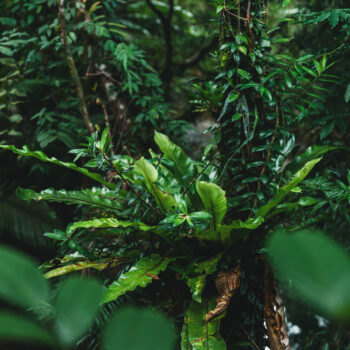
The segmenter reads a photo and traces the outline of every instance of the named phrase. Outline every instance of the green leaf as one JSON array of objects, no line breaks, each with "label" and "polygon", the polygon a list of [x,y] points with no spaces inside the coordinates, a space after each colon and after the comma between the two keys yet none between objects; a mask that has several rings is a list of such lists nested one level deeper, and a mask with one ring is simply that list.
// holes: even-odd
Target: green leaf
[{"label": "green leaf", "polygon": [[[117,193],[104,188],[95,188],[89,189],[85,189],[74,191],[47,189],[38,193],[30,189],[26,189],[18,188],[16,192],[17,197],[24,200],[33,200],[38,201],[45,200],[51,202],[63,202],[69,205],[72,204],[78,204],[85,205],[90,207],[99,208],[110,211],[115,211],[119,212],[124,209],[124,208],[121,202],[125,197],[121,190]],[[117,199],[114,197],[122,197]]]},{"label": "green leaf", "polygon": [[99,219],[96,219],[84,221],[77,222],[70,225],[67,232],[70,236],[77,228],[107,228],[124,227],[122,228],[131,227],[136,227],[142,231],[147,231],[152,229],[154,227],[146,225],[142,222],[138,222],[124,221],[113,218],[103,218]]},{"label": "green leaf", "polygon": [[188,335],[188,339],[182,339],[182,344],[190,343],[191,348],[182,347],[182,350],[190,349],[193,350],[226,350],[226,345],[219,332],[220,330],[220,319],[215,319],[209,322],[204,321],[207,311],[212,309],[216,306],[215,300],[209,301],[211,302],[205,301],[199,303],[192,301],[189,307],[186,311],[182,333],[182,337]]},{"label": "green leaf", "polygon": [[217,264],[221,257],[220,254],[215,257],[211,259],[195,264],[195,269],[186,280],[192,294],[192,299],[200,303],[201,303],[202,299],[201,300],[201,295],[206,283],[207,276],[214,273],[216,270]]},{"label": "green leaf", "polygon": [[174,197],[169,194],[162,191],[158,188],[155,184],[158,178],[158,171],[154,168],[152,164],[142,157],[142,158],[135,162],[135,170],[141,174],[145,180],[148,189],[155,199],[159,207],[164,214],[167,211],[176,209],[177,203]]},{"label": "green leaf", "polygon": [[0,53],[7,56],[12,56],[13,54],[13,50],[12,50],[9,48],[4,46],[0,46]]},{"label": "green leaf", "polygon": [[167,136],[156,131],[154,139],[159,148],[163,153],[165,157],[173,163],[169,167],[169,168],[180,183],[190,184],[194,175],[195,166],[195,162],[185,154],[183,150],[178,146],[169,140]]},{"label": "green leaf", "polygon": [[104,150],[105,150],[107,144],[109,132],[109,128],[107,127],[106,127],[103,132],[101,136],[101,142],[100,140],[101,149]]},{"label": "green leaf", "polygon": [[216,12],[217,13],[221,12],[224,8],[224,6],[220,5],[218,7],[217,5]]},{"label": "green leaf", "polygon": [[154,254],[150,257],[145,257],[138,261],[136,265],[132,267],[129,271],[121,275],[118,280],[112,283],[107,290],[105,294],[103,300],[103,304],[116,299],[127,292],[132,291],[137,287],[145,287],[152,282],[153,278],[166,269],[169,263],[175,259],[171,258],[166,258],[162,257],[157,254]]},{"label": "green leaf", "polygon": [[299,62],[303,62],[309,60],[315,56],[311,54],[308,54],[310,55],[306,55],[301,57],[296,61]]},{"label": "green leaf", "polygon": [[220,225],[221,228],[228,227],[228,228],[237,230],[238,229],[247,229],[251,230],[255,229],[261,225],[264,221],[264,218],[260,216],[255,217],[257,218],[250,218],[245,221],[240,220],[236,220],[232,221],[232,223],[228,225]]},{"label": "green leaf", "polygon": [[212,217],[212,223],[215,230],[218,224],[220,224],[226,213],[227,209],[227,201],[225,196],[225,192],[217,185],[212,183],[208,183],[203,181],[197,181],[196,184],[196,188],[199,195],[203,203],[206,210]]},{"label": "green leaf", "polygon": [[175,333],[171,323],[164,315],[159,312],[145,309],[139,309],[131,307],[128,307],[116,313],[108,323],[104,332],[104,345],[103,349],[108,350],[115,350],[119,349],[130,350],[173,350],[175,343]]},{"label": "green leaf", "polygon": [[142,157],[142,158],[136,161],[135,164],[135,170],[139,172],[145,179],[148,184],[152,184],[157,181],[158,177],[158,173],[151,163],[149,163],[146,159]]},{"label": "green leaf", "polygon": [[233,121],[239,120],[239,119],[243,117],[243,114],[241,113],[237,113],[233,115],[232,120]]},{"label": "green leaf", "polygon": [[189,340],[188,325],[185,323],[184,322],[181,332],[181,350],[192,350],[192,348],[191,344]]},{"label": "green leaf", "polygon": [[293,178],[291,182],[279,189],[276,195],[265,205],[259,208],[256,214],[256,217],[260,216],[263,217],[273,208],[277,206],[289,192],[301,182],[309,173],[313,168],[322,158],[317,158],[306,163],[303,168],[298,171]]},{"label": "green leaf", "polygon": [[4,311],[0,311],[0,340],[16,342],[22,345],[26,343],[48,345],[46,346],[54,347],[55,341],[51,336],[46,330],[30,320],[22,316],[12,313]]},{"label": "green leaf", "polygon": [[303,153],[294,158],[294,159],[291,163],[287,165],[287,169],[291,170],[292,171],[301,167],[307,162],[320,157],[321,155],[333,150],[342,149],[349,150],[345,147],[335,146],[329,146],[313,145],[315,146],[311,146]]},{"label": "green leaf", "polygon": [[47,282],[38,269],[35,263],[29,258],[9,248],[0,245],[0,297],[3,299],[26,309],[29,308],[37,309],[48,303],[49,295],[49,287]]},{"label": "green leaf", "polygon": [[245,55],[247,54],[247,47],[243,46],[238,46],[238,50]]},{"label": "green leaf", "polygon": [[195,212],[190,214],[189,213],[190,218],[194,220],[208,220],[212,217],[211,214],[210,214],[206,212]]},{"label": "green leaf", "polygon": [[242,69],[238,69],[237,71],[240,76],[245,79],[249,80],[250,78],[250,74],[246,71]]},{"label": "green leaf", "polygon": [[345,98],[345,102],[348,103],[350,100],[350,83],[347,87],[344,97]]},{"label": "green leaf", "polygon": [[23,146],[23,149],[18,149],[12,145],[0,145],[0,149],[9,150],[16,154],[23,156],[33,157],[42,161],[57,165],[73,170],[82,174],[104,185],[110,189],[115,189],[117,185],[105,181],[101,175],[97,173],[93,173],[84,168],[79,167],[73,163],[69,162],[64,162],[60,161],[54,157],[49,158],[49,157],[45,155],[42,151],[30,151],[27,146]]},{"label": "green leaf", "polygon": [[228,103],[230,103],[238,99],[239,98],[239,94],[237,93],[230,93],[228,97]]},{"label": "green leaf", "polygon": [[298,203],[299,204],[302,206],[310,206],[315,204],[319,201],[318,200],[312,197],[306,196],[302,197],[301,197]]},{"label": "green leaf", "polygon": [[291,234],[279,231],[270,238],[267,245],[270,260],[280,279],[291,285],[294,292],[307,303],[311,305],[317,310],[326,314],[326,315],[341,321],[350,319],[350,295],[349,291],[350,283],[350,256],[337,244],[329,238],[315,231],[303,231]]},{"label": "green leaf", "polygon": [[44,277],[48,279],[70,273],[76,271],[84,270],[85,269],[92,268],[100,271],[110,267],[110,265],[111,261],[99,262],[82,261],[78,261],[78,262],[71,263],[65,266],[64,266],[51,270],[44,274]]},{"label": "green leaf", "polygon": [[64,345],[73,344],[79,337],[83,335],[93,321],[97,312],[98,307],[102,297],[103,292],[102,285],[98,282],[92,279],[81,279],[77,277],[73,278],[69,278],[61,285],[54,305],[56,317],[56,327],[57,333]]}]

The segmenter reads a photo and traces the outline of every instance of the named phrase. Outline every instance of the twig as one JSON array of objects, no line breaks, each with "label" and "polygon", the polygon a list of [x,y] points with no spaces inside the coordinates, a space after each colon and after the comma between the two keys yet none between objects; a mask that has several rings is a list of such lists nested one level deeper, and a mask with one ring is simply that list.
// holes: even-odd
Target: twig
[{"label": "twig", "polygon": [[[107,110],[104,104],[100,99],[101,98],[97,98],[96,101],[97,104],[101,105],[104,115],[105,125],[108,129],[108,137],[111,139],[112,136],[110,128],[110,123],[108,115]],[[114,155],[114,151],[112,147],[111,147],[110,151],[112,155]]]},{"label": "twig", "polygon": [[253,338],[252,338],[248,332],[241,323],[240,326],[250,342],[251,342],[252,346],[253,344],[257,350],[261,350],[261,349],[256,343]]},{"label": "twig", "polygon": [[181,194],[181,195],[185,195],[188,191],[192,184],[198,180],[208,167],[209,167],[210,163],[208,162],[206,166],[203,169],[198,175],[194,177],[185,189]]},{"label": "twig", "polygon": [[72,77],[76,86],[77,97],[78,97],[80,109],[82,116],[87,128],[92,135],[95,131],[89,116],[88,110],[85,99],[83,88],[73,56],[69,47],[66,32],[65,7],[64,0],[59,0],[59,10],[58,15],[60,23],[60,35],[63,46],[64,46],[67,63]]}]

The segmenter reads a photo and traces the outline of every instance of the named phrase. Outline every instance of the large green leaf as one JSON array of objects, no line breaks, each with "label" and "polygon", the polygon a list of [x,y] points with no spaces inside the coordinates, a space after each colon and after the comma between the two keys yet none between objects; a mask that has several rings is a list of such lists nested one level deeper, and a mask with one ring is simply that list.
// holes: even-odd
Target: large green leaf
[{"label": "large green leaf", "polygon": [[279,278],[287,283],[291,286],[294,292],[293,294],[300,298],[328,316],[341,320],[350,319],[350,256],[337,244],[329,238],[315,231],[302,231],[295,233],[289,234],[279,231],[270,238],[267,245],[270,261],[277,272]]},{"label": "large green leaf", "polygon": [[39,345],[40,344],[52,347],[55,345],[55,341],[48,332],[37,324],[30,320],[22,316],[12,313],[4,311],[0,311],[0,340],[9,341],[16,343],[23,344],[27,343]]},{"label": "large green leaf", "polygon": [[18,188],[16,192],[16,196],[24,200],[33,200],[38,201],[45,200],[51,202],[63,202],[67,204],[79,204],[105,209],[103,210],[116,211],[118,212],[124,209],[121,201],[114,198],[120,196],[120,194],[105,188],[97,188],[85,189],[74,191],[48,189],[40,192],[36,192],[30,189],[26,189]]},{"label": "large green leaf", "polygon": [[56,326],[57,333],[60,338],[62,343],[66,345],[72,344],[76,340],[86,331],[94,319],[103,294],[102,284],[92,279],[84,280],[76,277],[67,279],[60,288],[55,302]]},{"label": "large green leaf", "polygon": [[147,231],[152,229],[154,227],[146,225],[142,222],[138,222],[124,221],[113,218],[102,218],[100,219],[96,219],[84,221],[76,222],[70,225],[67,232],[70,236],[76,229],[81,228],[109,228],[124,227],[122,228],[131,227],[136,227],[142,231]]},{"label": "large green leaf", "polygon": [[76,271],[92,268],[100,271],[105,269],[111,266],[112,265],[113,267],[113,261],[96,262],[84,261],[76,261],[78,262],[73,262],[67,265],[51,270],[44,274],[44,277],[48,279],[51,278],[59,276]]},{"label": "large green leaf", "polygon": [[160,313],[152,310],[140,309],[129,307],[115,314],[109,322],[104,332],[104,350],[173,350],[175,341],[175,333],[170,321]]},{"label": "large green leaf", "polygon": [[227,209],[227,201],[225,196],[225,192],[217,185],[212,183],[208,183],[203,181],[197,181],[196,184],[196,188],[199,195],[204,205],[205,209],[212,217],[212,224],[215,231],[218,225],[220,224],[226,213]]},{"label": "large green leaf", "polygon": [[135,162],[135,170],[140,173],[143,177],[146,183],[148,189],[155,199],[159,207],[164,214],[167,211],[176,209],[177,205],[174,197],[160,190],[155,184],[158,178],[158,171],[154,168],[152,164],[142,157],[142,158]]},{"label": "large green leaf", "polygon": [[190,184],[194,175],[195,165],[194,161],[186,155],[184,151],[178,146],[175,144],[165,135],[156,131],[155,132],[154,139],[159,148],[167,159],[171,161],[171,164],[169,164],[169,168],[172,172],[179,182],[188,185]]},{"label": "large green leaf", "polygon": [[324,154],[330,151],[341,149],[345,149],[348,150],[348,148],[340,146],[318,145],[314,145],[309,147],[308,147],[306,151],[303,153],[295,157],[286,167],[286,169],[288,169],[292,171],[295,170],[295,171],[304,165],[305,163],[314,159],[319,158]]},{"label": "large green leaf", "polygon": [[47,304],[49,296],[49,287],[47,282],[38,269],[35,263],[27,257],[11,249],[0,245],[0,298],[4,299],[26,309],[29,308],[39,309],[46,304]]},{"label": "large green leaf", "polygon": [[104,180],[101,174],[89,172],[86,168],[79,167],[75,164],[71,162],[63,162],[54,157],[49,157],[41,151],[30,151],[27,146],[23,146],[23,149],[18,149],[12,145],[0,145],[0,149],[9,150],[13,152],[22,156],[26,156],[35,158],[48,163],[54,164],[73,170],[82,174],[102,184],[111,189],[115,189],[116,185],[108,182]]},{"label": "large green leaf", "polygon": [[[182,336],[188,336],[188,339],[182,339],[181,346],[182,344],[182,350],[226,350],[226,345],[219,332],[220,328],[220,319],[215,319],[209,322],[206,322],[206,313],[210,310],[214,308],[216,304],[215,300],[209,301],[211,302],[205,301],[199,303],[192,301],[185,315]],[[190,348],[188,345],[189,342]]]},{"label": "large green leaf", "polygon": [[256,214],[256,217],[265,217],[268,212],[279,204],[287,194],[301,182],[309,173],[313,168],[322,158],[317,158],[306,163],[303,168],[299,170],[293,178],[291,182],[280,188],[276,195],[265,205],[259,208]]},{"label": "large green leaf", "polygon": [[206,283],[207,276],[214,273],[216,269],[217,264],[221,257],[220,254],[215,257],[211,259],[195,264],[195,267],[193,272],[186,280],[192,294],[192,299],[200,303],[201,303],[202,299],[201,300],[201,295]]},{"label": "large green leaf", "polygon": [[166,269],[169,263],[175,259],[171,258],[166,258],[162,257],[157,254],[154,254],[150,257],[145,257],[138,261],[136,265],[132,267],[129,271],[121,275],[118,280],[112,283],[107,290],[104,296],[103,302],[105,303],[116,299],[127,292],[132,291],[138,286],[145,287],[152,282],[153,278]]}]

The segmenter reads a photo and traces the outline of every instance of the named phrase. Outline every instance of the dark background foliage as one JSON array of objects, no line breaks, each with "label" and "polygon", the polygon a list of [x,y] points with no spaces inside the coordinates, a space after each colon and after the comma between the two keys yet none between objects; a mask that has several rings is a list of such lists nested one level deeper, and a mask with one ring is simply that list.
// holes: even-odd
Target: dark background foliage
[{"label": "dark background foliage", "polygon": [[[2,241],[32,255],[48,269],[64,265],[63,258],[74,253],[87,260],[124,256],[124,262],[101,275],[106,284],[111,283],[143,257],[164,251],[175,257],[174,249],[186,257],[153,280],[152,285],[105,305],[97,316],[95,324],[76,347],[96,349],[99,345],[99,330],[113,310],[126,303],[157,306],[173,318],[179,332],[191,296],[182,277],[191,273],[197,262],[223,254],[218,270],[241,265],[240,297],[233,300],[221,325],[221,332],[229,348],[254,348],[253,338],[261,346],[267,345],[264,317],[264,268],[260,258],[267,234],[280,227],[293,231],[307,226],[321,229],[349,250],[349,184],[350,44],[350,12],[347,1],[240,1],[203,0],[169,1],[134,0],[76,1],[36,0],[6,0],[0,10],[0,144],[12,144],[19,148],[24,145],[64,161],[72,161],[102,175],[108,183],[115,181],[123,196],[123,216],[157,225],[159,218],[153,197],[138,183],[130,185],[128,175],[135,159],[145,156],[150,148],[158,150],[153,138],[154,129],[164,133],[199,163],[183,163],[190,170],[182,182],[161,169],[169,165],[166,157],[153,153],[148,157],[160,173],[160,188],[174,195],[180,193],[194,205],[189,210],[200,211],[202,205],[194,186],[196,179],[217,183],[226,191],[228,211],[223,224],[228,224],[233,220],[250,220],[307,161],[323,154],[322,161],[288,198],[285,203],[269,213],[265,223],[246,239],[239,240],[230,253],[218,242],[208,245],[193,240],[191,228],[184,220],[178,225],[174,217],[164,219],[163,227],[182,237],[171,247],[161,240],[135,240],[133,228],[126,228],[126,238],[114,239],[121,228],[106,230],[107,240],[99,239],[95,229],[75,232],[69,242],[59,239],[70,222],[109,217],[111,211],[86,207],[82,204],[67,206],[59,202],[25,202],[14,194],[18,187],[40,191],[47,188],[73,190],[88,189],[95,185],[94,181],[64,168],[6,152],[0,152],[0,232]],[[282,287],[281,292],[286,306],[287,322],[293,349],[347,349],[349,339],[346,327],[317,314]],[[209,276],[204,296],[215,295],[215,277]],[[104,129],[112,146],[98,147]],[[119,170],[126,178],[116,180]],[[87,275],[99,274],[89,269]]]}]

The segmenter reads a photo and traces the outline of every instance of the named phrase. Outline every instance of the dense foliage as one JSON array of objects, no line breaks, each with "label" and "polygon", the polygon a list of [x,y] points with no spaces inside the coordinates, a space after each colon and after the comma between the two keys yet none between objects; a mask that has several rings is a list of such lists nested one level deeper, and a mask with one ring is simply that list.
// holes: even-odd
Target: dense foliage
[{"label": "dense foliage", "polygon": [[[9,311],[0,315],[1,324],[12,318],[18,332],[0,331],[0,338],[11,344],[19,340],[61,348],[95,349],[100,348],[173,349],[173,333],[162,316],[151,311],[119,310],[126,303],[160,310],[174,321],[177,349],[187,350],[208,349],[347,349],[350,339],[346,326],[350,319],[350,258],[342,247],[349,247],[349,212],[350,187],[348,125],[350,93],[349,57],[350,11],[341,0],[336,8],[331,1],[266,1],[262,0],[160,1],[8,0],[1,10],[0,58],[2,75],[0,89],[1,162],[7,165],[1,173],[0,200],[0,226],[5,242],[38,255],[45,278],[52,280],[53,290],[31,264],[18,254],[3,248],[3,262],[0,274],[11,288],[0,286],[0,297],[10,303]],[[194,143],[196,120],[209,120],[208,137]],[[130,345],[129,325],[135,328],[137,344]],[[164,321],[166,325],[156,344],[154,331]],[[25,331],[26,325],[34,328],[32,339]],[[66,278],[67,274],[81,276],[86,279]],[[31,309],[21,317],[17,309]],[[27,291],[17,294],[21,282]],[[12,277],[22,273],[23,282]],[[32,281],[26,275],[26,269],[34,276]]]}]

